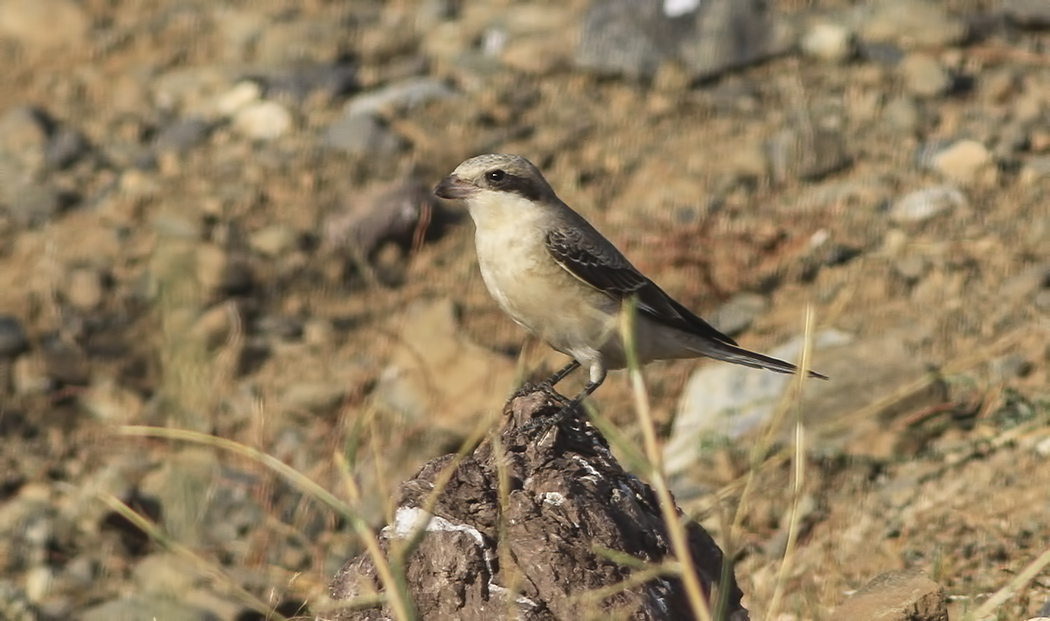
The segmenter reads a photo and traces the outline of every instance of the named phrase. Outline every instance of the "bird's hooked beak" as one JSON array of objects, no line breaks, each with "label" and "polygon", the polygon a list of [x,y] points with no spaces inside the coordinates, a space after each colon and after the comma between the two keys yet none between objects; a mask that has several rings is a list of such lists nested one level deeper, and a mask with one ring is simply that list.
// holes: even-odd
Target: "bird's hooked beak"
[{"label": "bird's hooked beak", "polygon": [[475,185],[461,178],[455,174],[451,174],[445,178],[435,187],[434,192],[440,198],[452,200],[470,198],[478,189]]}]

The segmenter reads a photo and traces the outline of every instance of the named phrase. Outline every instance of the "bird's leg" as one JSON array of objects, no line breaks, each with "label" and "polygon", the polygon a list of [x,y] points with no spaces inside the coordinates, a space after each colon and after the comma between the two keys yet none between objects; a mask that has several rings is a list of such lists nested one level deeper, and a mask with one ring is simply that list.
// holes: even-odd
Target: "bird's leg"
[{"label": "bird's leg", "polygon": [[554,398],[560,403],[565,404],[566,402],[565,398],[554,390],[554,386],[578,368],[581,366],[577,360],[573,359],[564,367],[550,376],[537,387]]},{"label": "bird's leg", "polygon": [[[520,429],[525,432],[540,428],[545,429],[550,426],[560,424],[566,417],[580,406],[585,398],[592,394],[604,381],[606,374],[604,370],[599,369],[597,377],[592,368],[592,378],[577,395],[554,414],[534,419]],[[569,365],[558,374],[567,373],[579,366],[578,361],[575,366]]]}]

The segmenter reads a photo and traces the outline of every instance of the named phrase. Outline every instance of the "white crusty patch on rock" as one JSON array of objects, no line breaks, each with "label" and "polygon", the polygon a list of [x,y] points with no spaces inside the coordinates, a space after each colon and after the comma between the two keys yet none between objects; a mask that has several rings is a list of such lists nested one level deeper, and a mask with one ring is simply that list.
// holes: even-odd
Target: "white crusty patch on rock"
[{"label": "white crusty patch on rock", "polygon": [[398,507],[393,524],[383,529],[383,534],[389,536],[392,529],[394,536],[401,539],[407,538],[418,528],[425,523],[425,531],[430,532],[455,531],[467,533],[480,546],[484,547],[483,535],[477,529],[467,525],[454,523],[444,518],[430,514],[417,507]]}]

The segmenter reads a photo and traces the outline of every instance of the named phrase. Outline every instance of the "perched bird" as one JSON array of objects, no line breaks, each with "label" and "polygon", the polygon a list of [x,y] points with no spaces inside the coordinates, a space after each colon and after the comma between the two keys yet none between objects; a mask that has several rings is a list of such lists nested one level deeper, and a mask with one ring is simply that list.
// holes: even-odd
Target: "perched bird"
[{"label": "perched bird", "polygon": [[[521,326],[573,360],[543,383],[549,389],[581,365],[589,370],[589,383],[562,411],[572,409],[602,384],[609,370],[622,369],[627,363],[619,321],[622,305],[632,296],[636,298],[635,345],[637,357],[642,364],[655,360],[705,357],[783,373],[794,373],[799,369],[793,364],[747,350],[678,303],[630,263],[619,250],[580,215],[560,200],[538,169],[526,158],[509,154],[487,154],[466,160],[434,188],[440,198],[464,200],[475,223],[477,256],[483,280],[500,307]],[[809,377],[828,378],[809,370]]]}]

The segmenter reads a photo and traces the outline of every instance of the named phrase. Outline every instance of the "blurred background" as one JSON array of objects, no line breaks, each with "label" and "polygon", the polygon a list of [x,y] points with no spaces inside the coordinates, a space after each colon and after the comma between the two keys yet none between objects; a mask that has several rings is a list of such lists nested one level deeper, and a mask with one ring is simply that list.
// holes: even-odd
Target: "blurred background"
[{"label": "blurred background", "polygon": [[[1045,0],[793,0],[333,1],[4,0],[0,5],[0,594],[2,619],[257,619],[323,609],[331,575],[362,547],[347,521],[253,457],[216,444],[162,438],[131,425],[209,433],[272,456],[348,502],[377,529],[385,523],[396,485],[428,460],[456,449],[477,426],[491,421],[515,387],[561,366],[565,358],[530,340],[492,302],[476,268],[470,219],[459,205],[439,203],[429,190],[462,160],[485,151],[521,153],[539,166],[561,198],[594,223],[665,290],[749,348],[796,361],[812,310],[812,366],[833,378],[781,409],[787,378],[708,361],[653,364],[645,374],[679,503],[721,541],[738,508],[742,535],[731,550],[747,607],[761,620],[775,583],[788,585],[779,619],[823,619],[854,590],[887,569],[920,569],[947,590],[954,614],[974,609],[1050,546],[1050,17]],[[800,534],[789,571],[778,579],[787,543],[791,446],[797,417],[804,424],[806,465]],[[614,373],[591,402],[630,438],[638,437],[629,386]],[[1050,598],[1050,577],[1044,570],[1006,598],[999,619],[1032,617]],[[756,463],[751,448],[771,428],[773,449]],[[747,473],[755,475],[746,507],[739,500]]]}]

